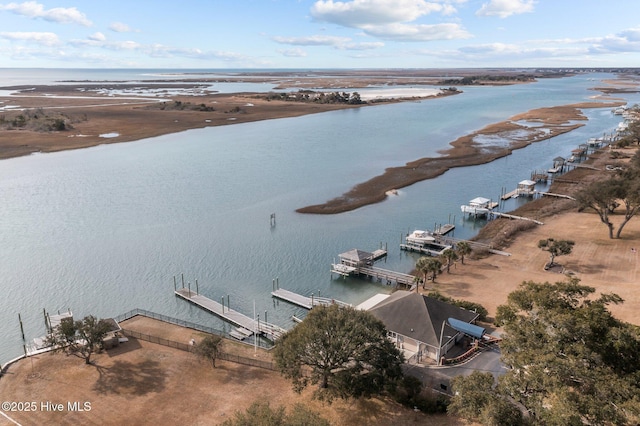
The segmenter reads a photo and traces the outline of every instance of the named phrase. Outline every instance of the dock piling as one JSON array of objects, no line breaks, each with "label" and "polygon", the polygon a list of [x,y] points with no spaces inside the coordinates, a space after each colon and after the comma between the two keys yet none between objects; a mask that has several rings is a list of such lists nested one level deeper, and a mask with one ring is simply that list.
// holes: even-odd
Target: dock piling
[{"label": "dock piling", "polygon": [[196,291],[197,296],[199,294],[198,281],[199,280],[195,279]]}]

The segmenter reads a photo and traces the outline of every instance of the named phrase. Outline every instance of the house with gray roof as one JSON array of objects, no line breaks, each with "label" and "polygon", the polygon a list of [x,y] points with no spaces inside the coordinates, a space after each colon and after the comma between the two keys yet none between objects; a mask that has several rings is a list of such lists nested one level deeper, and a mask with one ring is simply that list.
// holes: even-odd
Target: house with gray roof
[{"label": "house with gray roof", "polygon": [[387,328],[389,336],[404,353],[407,358],[415,356],[418,362],[426,357],[439,361],[465,334],[479,339],[485,331],[480,327],[473,325],[479,316],[477,313],[461,308],[439,300],[416,293],[407,291],[396,291],[387,297],[375,299],[373,306],[369,305],[365,308],[383,322]]}]

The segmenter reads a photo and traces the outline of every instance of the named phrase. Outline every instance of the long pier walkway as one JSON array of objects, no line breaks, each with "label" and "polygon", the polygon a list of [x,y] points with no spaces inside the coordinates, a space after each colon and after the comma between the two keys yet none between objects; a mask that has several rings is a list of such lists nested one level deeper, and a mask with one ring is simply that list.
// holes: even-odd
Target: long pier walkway
[{"label": "long pier walkway", "polygon": [[407,274],[388,270],[372,266],[368,267],[361,266],[357,268],[357,273],[369,276],[377,279],[381,281],[385,279],[387,283],[391,283],[402,284],[406,286],[411,286],[415,283],[416,277],[412,275]]},{"label": "long pier walkway", "polygon": [[271,292],[272,296],[309,310],[316,306],[322,305],[323,306],[327,306],[336,304],[342,307],[352,307],[352,305],[342,301],[311,295],[310,297],[301,295],[297,293],[287,290],[278,288]]},{"label": "long pier walkway", "polygon": [[453,237],[444,236],[437,239],[440,244],[447,244],[454,245],[459,242],[464,242],[468,243],[471,248],[481,250],[486,250],[492,253],[501,255],[506,256],[510,256],[510,253],[494,249],[491,245],[473,241],[455,238]]},{"label": "long pier walkway", "polygon": [[256,320],[245,315],[197,293],[187,288],[175,289],[175,295],[200,307],[233,324],[240,327],[236,332],[247,337],[255,333],[264,335],[271,340],[275,341],[284,334],[287,330],[276,325],[268,323],[264,321]]}]

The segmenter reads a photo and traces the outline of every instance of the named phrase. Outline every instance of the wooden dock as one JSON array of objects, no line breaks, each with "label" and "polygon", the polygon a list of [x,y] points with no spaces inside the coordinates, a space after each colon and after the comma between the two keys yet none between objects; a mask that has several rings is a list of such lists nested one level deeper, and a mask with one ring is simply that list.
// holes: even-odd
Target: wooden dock
[{"label": "wooden dock", "polygon": [[573,200],[575,201],[575,198],[571,196],[562,194],[559,194],[547,192],[539,192],[539,194],[547,196],[562,198]]},{"label": "wooden dock", "polygon": [[439,237],[439,243],[444,244],[448,244],[453,246],[457,243],[462,242],[467,242],[472,249],[482,250],[486,250],[493,253],[506,256],[510,256],[511,254],[507,252],[501,251],[494,249],[491,245],[474,241],[467,240],[450,237]]},{"label": "wooden dock", "polygon": [[511,198],[515,198],[518,194],[518,190],[516,189],[512,191],[504,194],[501,197],[502,200],[506,200]]},{"label": "wooden dock", "polygon": [[351,304],[333,299],[311,295],[310,297],[301,295],[297,293],[287,290],[278,288],[271,293],[272,296],[303,308],[309,310],[316,306],[323,305],[321,306],[337,305],[344,307],[352,307]]},{"label": "wooden dock", "polygon": [[455,225],[451,224],[445,224],[439,226],[435,228],[433,234],[436,235],[445,235],[454,230],[455,229]]},{"label": "wooden dock", "polygon": [[409,287],[413,285],[416,280],[415,276],[398,272],[383,269],[370,266],[372,267],[360,267],[356,270],[358,274],[365,275],[378,280],[379,281],[386,281],[387,284],[391,284],[395,283],[396,285],[401,284]]},{"label": "wooden dock", "polygon": [[264,321],[256,320],[221,304],[186,288],[183,288],[175,290],[175,295],[190,302],[240,328],[238,328],[229,334],[240,340],[245,337],[248,337],[255,333],[262,335],[274,341],[283,335],[287,330],[276,325],[268,323]]},{"label": "wooden dock", "polygon": [[533,219],[525,217],[513,215],[505,213],[497,212],[492,212],[492,215],[499,217],[504,217],[510,219],[515,219],[520,220],[531,221],[539,225],[543,225],[544,223],[540,221]]}]

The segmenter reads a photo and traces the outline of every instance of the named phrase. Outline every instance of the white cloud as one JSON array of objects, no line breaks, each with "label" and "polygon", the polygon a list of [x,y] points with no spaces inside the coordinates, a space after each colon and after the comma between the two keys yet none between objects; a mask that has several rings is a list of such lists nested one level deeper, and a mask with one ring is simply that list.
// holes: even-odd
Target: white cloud
[{"label": "white cloud", "polygon": [[311,15],[316,19],[348,27],[359,28],[364,25],[377,25],[413,21],[423,16],[435,12],[452,13],[456,10],[451,5],[421,0],[397,0],[393,1],[383,0],[354,0],[346,2],[327,0],[320,0],[315,2],[311,9]]},{"label": "white cloud", "polygon": [[65,24],[77,24],[85,26],[91,26],[92,22],[88,20],[84,13],[80,12],[75,7],[67,8],[54,8],[46,10],[43,5],[34,1],[29,1],[21,3],[11,3],[4,5],[0,5],[0,10],[4,10],[12,12],[18,15],[25,16],[31,18],[41,18],[48,21]]},{"label": "white cloud", "polygon": [[110,30],[115,32],[122,33],[129,32],[133,32],[136,30],[134,30],[128,25],[124,23],[118,22],[113,22],[109,27]]},{"label": "white cloud", "polygon": [[277,50],[279,51],[277,52],[286,57],[306,57],[307,53],[303,50],[299,48],[292,48],[294,49],[289,49]]},{"label": "white cloud", "polygon": [[100,32],[96,32],[88,37],[89,39],[90,40],[97,41],[101,42],[106,40],[106,36],[102,33]]},{"label": "white cloud", "polygon": [[49,32],[0,32],[0,38],[2,38],[13,41],[20,41],[31,42],[42,45],[47,46],[53,46],[59,44],[59,40],[56,34]]},{"label": "white cloud", "polygon": [[342,50],[366,50],[379,48],[384,46],[384,43],[380,42],[355,42],[351,39],[347,37],[342,37],[318,35],[303,37],[285,37],[279,36],[273,37],[273,40],[281,44],[287,44],[297,46],[327,46]]},{"label": "white cloud", "polygon": [[424,16],[434,13],[439,13],[443,15],[451,15],[458,12],[452,3],[462,3],[466,0],[438,1],[412,0],[355,0],[344,2],[329,0],[320,0],[315,2],[311,9],[311,14],[315,19],[332,23],[346,27],[361,29],[365,35],[391,40],[412,41],[422,41],[462,39],[472,36],[458,24],[441,23],[437,24],[418,24],[413,22]]},{"label": "white cloud", "polygon": [[350,42],[352,39],[345,37],[330,36],[318,35],[302,37],[287,37],[277,36],[272,39],[278,43],[284,44],[306,46],[335,46]]},{"label": "white cloud", "polygon": [[424,24],[420,25],[404,24],[399,23],[381,26],[368,26],[362,29],[369,35],[389,40],[402,41],[425,41],[442,40],[463,39],[470,38],[473,36],[458,24],[450,23],[446,23],[430,25]]},{"label": "white cloud", "polygon": [[347,43],[342,46],[337,48],[341,48],[345,50],[371,50],[380,48],[384,46],[384,43],[380,42],[361,42],[359,43]]},{"label": "white cloud", "polygon": [[501,18],[505,18],[515,14],[519,14],[531,12],[533,11],[536,0],[490,0],[490,2],[482,5],[481,9],[476,12],[476,15],[481,16],[497,16]]}]

